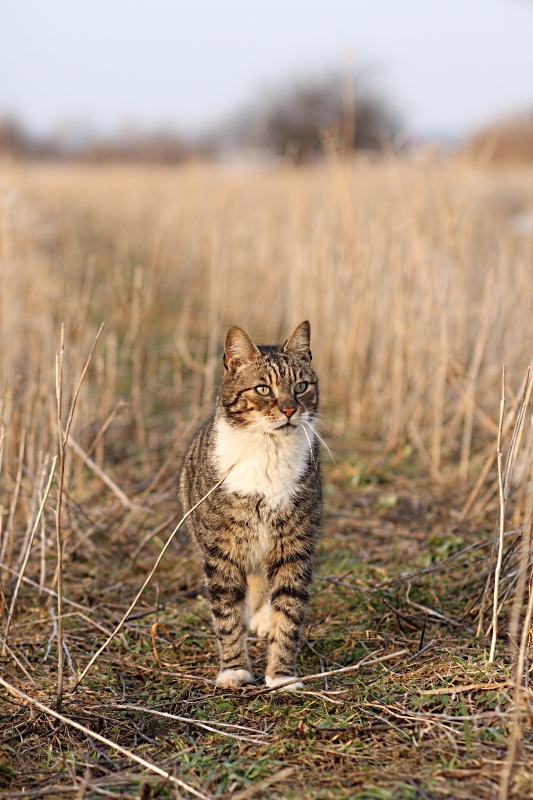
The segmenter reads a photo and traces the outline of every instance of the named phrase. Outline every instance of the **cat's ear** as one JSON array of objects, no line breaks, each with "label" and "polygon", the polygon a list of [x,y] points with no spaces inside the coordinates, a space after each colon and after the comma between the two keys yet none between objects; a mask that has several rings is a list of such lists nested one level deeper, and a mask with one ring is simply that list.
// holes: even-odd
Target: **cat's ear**
[{"label": "cat's ear", "polygon": [[223,361],[225,369],[229,370],[239,365],[252,360],[260,352],[253,342],[242,328],[235,326],[231,326],[228,331],[226,336]]},{"label": "cat's ear", "polygon": [[310,349],[310,323],[306,320],[299,325],[292,334],[282,346],[282,351],[286,353],[290,353],[298,358],[311,362],[312,355]]}]

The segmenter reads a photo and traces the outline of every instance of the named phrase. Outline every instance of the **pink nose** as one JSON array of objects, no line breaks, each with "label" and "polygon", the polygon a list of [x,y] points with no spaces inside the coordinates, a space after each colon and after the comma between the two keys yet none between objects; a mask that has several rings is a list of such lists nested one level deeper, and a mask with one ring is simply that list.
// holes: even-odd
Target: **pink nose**
[{"label": "pink nose", "polygon": [[294,407],[285,407],[280,410],[290,419],[292,415],[296,412],[296,408]]}]

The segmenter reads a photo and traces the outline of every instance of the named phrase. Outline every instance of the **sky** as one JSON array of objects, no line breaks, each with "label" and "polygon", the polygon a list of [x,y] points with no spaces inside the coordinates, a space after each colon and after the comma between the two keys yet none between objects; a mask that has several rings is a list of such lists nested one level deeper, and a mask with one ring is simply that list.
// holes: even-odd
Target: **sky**
[{"label": "sky", "polygon": [[202,131],[250,104],[263,94],[307,76],[345,68],[346,63],[366,70],[375,88],[401,113],[407,131],[416,136],[463,136],[504,115],[533,110],[533,0],[0,0],[0,117],[15,117],[34,134],[45,135],[76,125],[109,134],[134,126],[140,129],[170,128],[186,134]]}]

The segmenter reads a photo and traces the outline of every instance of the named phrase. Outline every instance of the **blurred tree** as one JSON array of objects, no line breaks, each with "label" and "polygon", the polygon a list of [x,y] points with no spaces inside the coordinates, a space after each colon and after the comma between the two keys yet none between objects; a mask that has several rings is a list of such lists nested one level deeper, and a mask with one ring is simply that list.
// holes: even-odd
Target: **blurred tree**
[{"label": "blurred tree", "polygon": [[28,143],[27,138],[21,127],[15,119],[6,118],[0,121],[0,153],[9,155],[15,157],[24,154],[28,148]]},{"label": "blurred tree", "polygon": [[0,119],[0,155],[7,156],[17,159],[35,158],[40,159],[57,158],[60,154],[59,149],[54,142],[48,139],[41,139],[33,138],[25,132],[21,125],[15,119],[9,118]]},{"label": "blurred tree", "polygon": [[295,163],[309,162],[332,150],[343,156],[351,156],[356,149],[380,149],[383,138],[393,137],[399,130],[398,116],[386,99],[371,88],[369,80],[363,74],[351,73],[345,76],[331,73],[324,76],[313,77],[293,83],[277,91],[271,91],[253,107],[234,119],[212,136],[211,141],[223,147],[267,148],[272,154],[285,157]]}]

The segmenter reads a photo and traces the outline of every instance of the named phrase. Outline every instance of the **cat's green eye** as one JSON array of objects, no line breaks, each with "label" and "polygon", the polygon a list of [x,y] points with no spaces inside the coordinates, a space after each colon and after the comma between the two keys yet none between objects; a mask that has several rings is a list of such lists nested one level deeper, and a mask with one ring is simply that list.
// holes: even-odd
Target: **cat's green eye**
[{"label": "cat's green eye", "polygon": [[303,381],[296,384],[295,383],[294,390],[295,394],[299,394],[304,393],[308,386],[308,383]]},{"label": "cat's green eye", "polygon": [[256,387],[255,388],[256,392],[261,396],[267,396],[271,393],[270,387],[269,387],[265,385],[260,385]]}]

